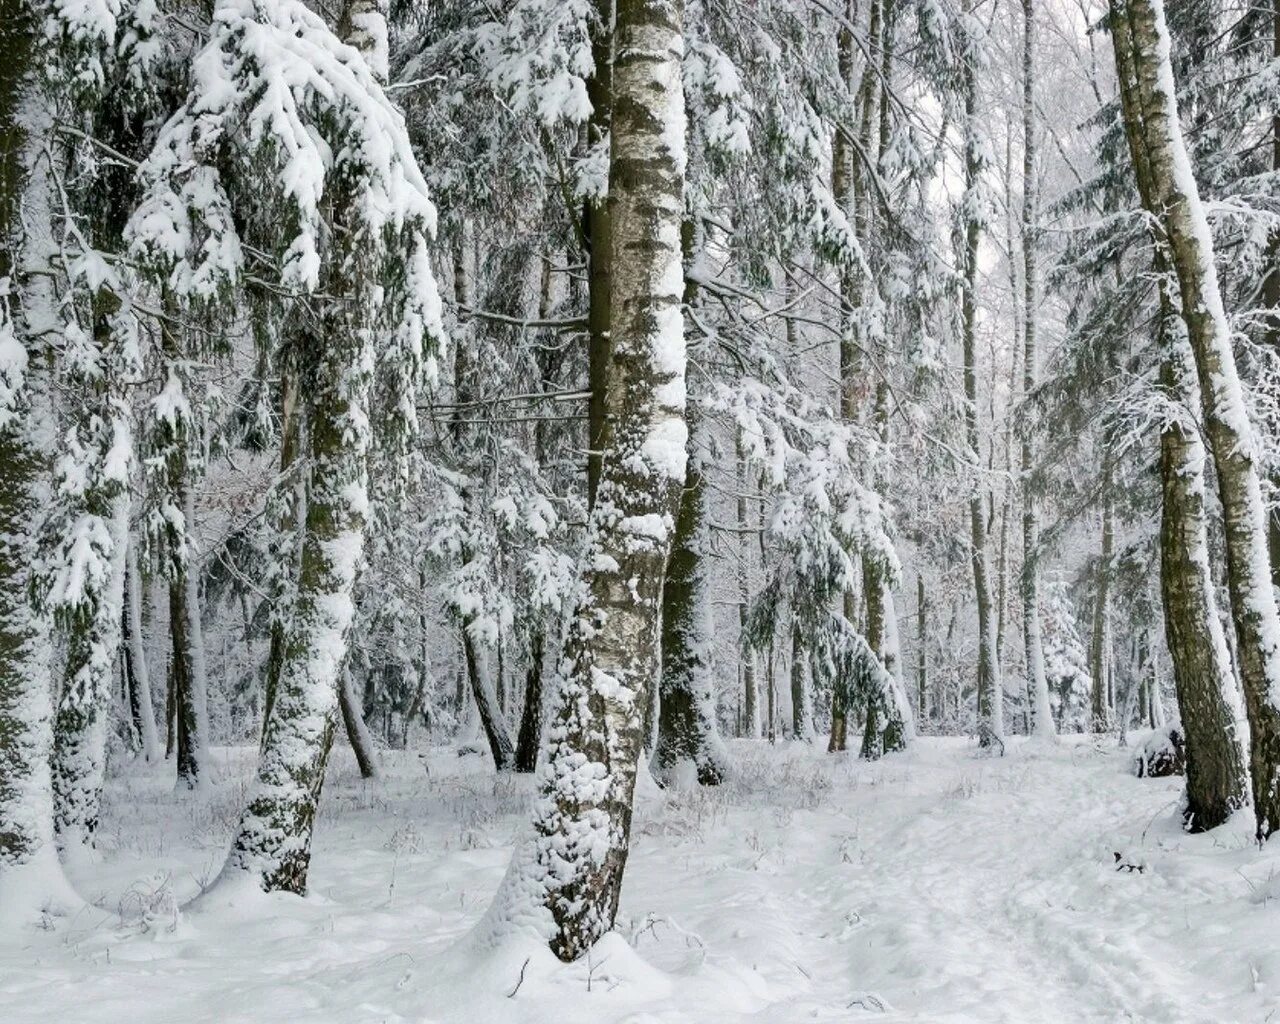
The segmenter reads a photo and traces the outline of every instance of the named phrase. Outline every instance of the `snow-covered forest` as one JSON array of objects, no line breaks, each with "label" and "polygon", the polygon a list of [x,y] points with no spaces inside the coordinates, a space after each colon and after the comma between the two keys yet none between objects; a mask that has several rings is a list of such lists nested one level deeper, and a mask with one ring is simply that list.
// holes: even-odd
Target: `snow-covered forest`
[{"label": "snow-covered forest", "polygon": [[0,0],[0,1018],[6,1021],[633,1024],[832,1021],[1261,1022],[1280,1016],[1280,645],[1280,7],[1221,0]]}]

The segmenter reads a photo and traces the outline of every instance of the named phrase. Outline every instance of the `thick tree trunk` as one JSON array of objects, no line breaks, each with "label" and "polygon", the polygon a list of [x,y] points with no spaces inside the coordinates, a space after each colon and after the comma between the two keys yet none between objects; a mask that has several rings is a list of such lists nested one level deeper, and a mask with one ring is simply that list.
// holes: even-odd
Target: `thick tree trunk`
[{"label": "thick tree trunk", "polygon": [[684,418],[686,355],[681,311],[684,105],[680,69],[682,46],[681,3],[618,0],[609,198],[613,246],[610,335],[613,346],[601,480],[590,518],[580,600],[568,627],[562,680],[534,822],[534,838],[519,851],[491,913],[491,923],[531,922],[561,960],[576,960],[613,926],[629,844],[633,793],[643,740],[643,709],[657,677],[662,588],[685,470],[687,435]]},{"label": "thick tree trunk", "polygon": [[70,896],[55,850],[50,755],[52,744],[49,624],[31,605],[31,571],[37,552],[36,538],[46,498],[42,484],[49,470],[47,438],[42,437],[35,396],[40,354],[27,330],[12,287],[26,284],[18,276],[23,237],[20,210],[33,190],[27,176],[28,140],[24,121],[36,28],[31,6],[23,0],[0,0],[0,280],[9,279],[11,290],[0,298],[0,364],[9,390],[0,406],[0,579],[0,905],[8,908],[10,928],[38,919],[50,903]]},{"label": "thick tree trunk", "polygon": [[1117,66],[1127,72],[1122,101],[1136,165],[1146,166],[1149,185],[1144,191],[1144,203],[1162,229],[1179,285],[1183,315],[1198,377],[1205,430],[1215,463],[1225,528],[1228,585],[1237,640],[1237,654],[1250,725],[1253,796],[1258,835],[1263,839],[1280,827],[1280,633],[1280,618],[1271,581],[1267,544],[1267,519],[1262,497],[1255,443],[1233,354],[1230,332],[1218,285],[1211,235],[1188,157],[1177,112],[1168,33],[1161,0],[1112,0],[1111,15]]},{"label": "thick tree trunk", "polygon": [[681,495],[672,549],[663,590],[658,738],[652,764],[655,777],[666,785],[675,781],[681,764],[692,763],[701,785],[718,785],[724,778],[727,758],[715,726],[715,703],[712,674],[710,604],[704,552],[707,541],[705,489],[697,451],[689,455],[685,487]]}]

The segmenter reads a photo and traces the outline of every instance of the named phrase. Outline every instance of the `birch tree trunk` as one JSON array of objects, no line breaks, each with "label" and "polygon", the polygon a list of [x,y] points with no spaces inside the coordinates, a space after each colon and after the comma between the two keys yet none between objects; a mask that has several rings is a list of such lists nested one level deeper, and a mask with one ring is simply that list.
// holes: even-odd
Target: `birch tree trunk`
[{"label": "birch tree trunk", "polygon": [[1250,725],[1253,798],[1259,839],[1280,828],[1280,617],[1271,583],[1267,543],[1267,519],[1261,491],[1256,445],[1232,351],[1230,329],[1221,300],[1210,231],[1188,157],[1177,112],[1168,33],[1161,0],[1111,0],[1112,33],[1118,67],[1132,69],[1132,86],[1122,93],[1124,117],[1130,128],[1130,145],[1141,139],[1142,153],[1135,152],[1135,166],[1145,161],[1151,185],[1143,201],[1163,231],[1180,288],[1182,311],[1197,372],[1205,430],[1215,462],[1226,537],[1228,585],[1237,640],[1239,667]]},{"label": "birch tree trunk", "polygon": [[[1186,337],[1184,323],[1176,317],[1170,292],[1167,254],[1157,237],[1155,268],[1158,284],[1160,318],[1158,322],[1162,359],[1159,382],[1172,411],[1161,432],[1161,473],[1163,504],[1161,530],[1161,590],[1166,629],[1186,746],[1186,803],[1183,820],[1190,831],[1206,831],[1224,822],[1249,799],[1241,721],[1232,661],[1219,617],[1210,562],[1205,505],[1205,451],[1197,424],[1184,412],[1199,405],[1194,362]],[[1139,190],[1145,204],[1151,201],[1153,186],[1145,141],[1135,119],[1126,122]],[[1137,104],[1132,52],[1126,32],[1116,47],[1122,100],[1127,104]],[[1149,723],[1153,729],[1165,725],[1156,654],[1152,650],[1146,683]]]},{"label": "birch tree trunk", "polygon": [[[1023,394],[1025,403],[1035,389],[1038,375],[1037,318],[1039,305],[1038,242],[1037,226],[1039,193],[1036,167],[1037,147],[1035,96],[1037,34],[1035,0],[1023,0],[1024,22],[1023,83],[1023,116],[1024,138],[1022,234],[1024,272],[1023,335]],[[1039,511],[1030,480],[1035,464],[1033,434],[1029,430],[1024,433],[1020,453],[1020,473],[1023,489],[1023,514],[1022,521],[1023,559],[1021,586],[1023,630],[1028,681],[1032,704],[1032,735],[1043,740],[1054,738],[1055,732],[1045,668],[1039,608]]]},{"label": "birch tree trunk", "polygon": [[685,117],[680,65],[683,49],[680,2],[618,0],[609,193],[613,263],[610,332],[613,349],[601,480],[590,518],[579,601],[570,622],[564,661],[566,668],[551,729],[549,753],[541,778],[532,839],[518,851],[489,916],[490,929],[531,924],[562,960],[575,960],[613,926],[629,844],[633,792],[643,740],[642,715],[650,688],[656,683],[663,583],[686,465],[686,448],[681,230],[683,195]]}]

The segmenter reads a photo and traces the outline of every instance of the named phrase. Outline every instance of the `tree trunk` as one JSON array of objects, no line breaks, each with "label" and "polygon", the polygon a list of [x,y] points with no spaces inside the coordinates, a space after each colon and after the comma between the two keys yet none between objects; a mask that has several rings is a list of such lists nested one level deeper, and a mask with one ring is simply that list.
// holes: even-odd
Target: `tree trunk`
[{"label": "tree trunk", "polygon": [[50,691],[50,623],[33,607],[31,586],[48,471],[48,433],[42,429],[36,396],[43,382],[35,378],[43,354],[27,330],[13,292],[28,284],[19,274],[22,237],[21,208],[34,190],[26,172],[30,165],[25,118],[36,29],[31,6],[23,0],[0,0],[0,197],[0,280],[9,279],[12,291],[0,297],[0,358],[8,391],[0,402],[0,577],[0,906],[7,907],[10,928],[40,919],[52,899],[70,896],[55,850],[50,755],[52,744],[52,707]]},{"label": "tree trunk", "polygon": [[809,653],[804,641],[800,627],[793,622],[791,631],[792,651],[790,670],[793,727],[792,732],[794,739],[811,742],[813,738],[811,679],[809,668]]},{"label": "tree trunk", "polygon": [[301,536],[305,520],[306,489],[304,476],[298,470],[297,459],[301,449],[303,429],[296,368],[283,368],[281,374],[281,447],[279,465],[281,481],[286,481],[291,474],[297,476],[292,485],[292,501],[280,495],[274,526],[277,541],[284,550],[278,557],[282,564],[275,567],[279,577],[275,580],[273,605],[271,611],[271,636],[265,684],[262,723],[262,739],[265,744],[266,724],[269,719],[277,690],[284,659],[288,610],[291,599],[290,589],[297,572],[298,540]]},{"label": "tree trunk", "polygon": [[544,713],[543,682],[544,640],[542,628],[537,627],[531,639],[521,723],[518,735],[515,756],[515,771],[529,774],[535,770],[540,748]]},{"label": "tree trunk", "polygon": [[1109,464],[1104,469],[1102,507],[1101,550],[1095,575],[1095,590],[1089,665],[1092,681],[1091,704],[1091,731],[1097,734],[1106,733],[1111,727],[1108,647],[1110,626],[1110,581],[1114,542],[1114,531],[1111,493],[1111,477]]},{"label": "tree trunk", "polygon": [[355,693],[352,675],[349,669],[344,669],[340,685],[340,707],[345,729],[363,779],[373,779],[380,775],[377,751],[373,739],[366,724],[360,702]]},{"label": "tree trunk", "polygon": [[1267,545],[1267,519],[1262,497],[1255,443],[1233,354],[1231,336],[1218,285],[1211,235],[1188,157],[1177,112],[1168,36],[1162,0],[1112,0],[1111,15],[1117,66],[1131,70],[1132,85],[1122,92],[1124,116],[1130,127],[1135,166],[1145,163],[1149,185],[1143,201],[1163,231],[1180,288],[1182,311],[1198,377],[1205,430],[1215,463],[1225,528],[1228,585],[1237,640],[1237,654],[1250,725],[1253,794],[1258,836],[1264,839],[1280,826],[1280,639],[1280,617],[1271,583]]},{"label": "tree trunk", "polygon": [[918,574],[917,579],[917,689],[918,699],[917,714],[920,721],[927,722],[930,714],[929,700],[927,642],[928,608],[925,585],[923,575]]},{"label": "tree trunk", "polygon": [[662,589],[686,462],[684,375],[686,355],[681,309],[684,105],[680,71],[681,3],[620,0],[617,6],[609,194],[613,265],[610,334],[613,347],[601,479],[590,517],[580,599],[570,621],[550,748],[535,814],[533,839],[520,850],[490,916],[510,928],[513,915],[537,914],[536,928],[556,955],[567,962],[584,954],[614,923],[629,844],[633,792],[643,740],[642,712],[657,675]]},{"label": "tree trunk", "polygon": [[198,580],[199,569],[195,562],[192,538],[194,530],[193,503],[189,489],[184,487],[183,503],[186,520],[185,552],[170,586],[170,625],[172,637],[176,704],[177,784],[190,790],[208,786],[208,730],[207,685]]},{"label": "tree trunk", "polygon": [[[978,616],[977,704],[979,739],[983,748],[1003,744],[1003,688],[997,652],[995,612],[988,548],[985,487],[975,478],[969,502],[970,524],[970,557],[975,587]],[[979,437],[976,350],[978,259],[982,230],[982,218],[972,210],[964,225],[962,304],[962,330],[966,434],[970,460],[976,474],[982,465]],[[972,61],[966,60],[962,74],[965,108],[965,152],[964,183],[967,208],[973,205],[983,169],[983,159],[977,132],[978,104],[976,74]]]},{"label": "tree trunk", "polygon": [[701,785],[718,785],[725,776],[726,755],[715,728],[715,706],[711,659],[710,598],[704,556],[707,539],[705,493],[700,458],[695,449],[689,456],[685,487],[682,491],[662,598],[661,653],[658,739],[653,758],[654,775],[666,785],[675,781],[681,764],[691,762]]},{"label": "tree trunk", "polygon": [[128,531],[129,496],[123,489],[105,499],[100,513],[109,536],[108,573],[95,606],[68,631],[63,688],[54,724],[54,750],[52,765],[55,818],[59,846],[68,853],[94,846],[105,770],[106,738],[114,669],[121,637],[123,592]]},{"label": "tree trunk", "polygon": [[126,647],[130,662],[131,689],[129,694],[145,760],[152,763],[160,760],[161,755],[151,693],[149,671],[143,639],[142,616],[142,583],[135,546],[131,539],[127,555],[126,576]]},{"label": "tree trunk", "polygon": [[[1024,136],[1022,237],[1024,271],[1023,334],[1023,401],[1027,402],[1036,387],[1038,374],[1037,319],[1040,303],[1037,253],[1038,239],[1037,229],[1039,191],[1036,166],[1037,148],[1035,97],[1036,65],[1036,33],[1035,0],[1023,0],[1024,20],[1023,85],[1023,114]],[[1023,436],[1020,454],[1020,476],[1023,488],[1023,568],[1021,582],[1022,612],[1025,655],[1032,708],[1032,735],[1042,740],[1054,738],[1055,731],[1045,670],[1039,606],[1039,509],[1030,478],[1035,466],[1034,435],[1029,428]]]},{"label": "tree trunk", "polygon": [[[750,562],[751,550],[746,492],[748,477],[742,438],[740,432],[736,439],[736,481],[737,491],[736,504],[737,524],[740,540],[740,551],[737,568],[739,633],[742,638],[747,632],[750,596]],[[760,733],[759,706],[754,647],[739,641],[739,652],[744,700],[743,705],[743,732],[748,738],[757,739]]]},{"label": "tree trunk", "polygon": [[514,747],[493,686],[484,668],[479,662],[479,657],[468,630],[464,627],[462,634],[464,655],[473,695],[497,771],[504,772],[512,769],[515,755]]},{"label": "tree trunk", "polygon": [[[610,365],[611,275],[612,246],[610,209],[606,196],[591,196],[586,203],[583,220],[588,263],[588,373],[589,377],[587,491],[589,508],[594,503],[601,476]],[[586,144],[593,148],[607,144],[612,113],[613,14],[614,0],[593,0],[597,18],[592,30],[592,54],[594,70],[587,82],[587,94],[592,110],[586,128]]]}]

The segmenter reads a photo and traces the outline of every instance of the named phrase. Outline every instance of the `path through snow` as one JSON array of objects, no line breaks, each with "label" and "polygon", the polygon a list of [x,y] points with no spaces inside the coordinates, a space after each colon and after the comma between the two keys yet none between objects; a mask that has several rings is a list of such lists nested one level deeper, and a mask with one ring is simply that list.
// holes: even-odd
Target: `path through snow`
[{"label": "path through snow", "polygon": [[309,1024],[700,1024],[821,1021],[1218,1024],[1280,1020],[1280,887],[1271,885],[1280,850],[1256,851],[1246,823],[1211,836],[1186,837],[1176,828],[1177,781],[1135,780],[1124,772],[1125,753],[1075,742],[1048,750],[1015,744],[1006,759],[985,759],[964,741],[924,740],[911,752],[871,765],[800,747],[733,744],[738,769],[733,783],[718,791],[642,792],[618,935],[606,939],[588,961],[566,966],[525,945],[478,955],[467,936],[495,890],[526,809],[529,779],[495,781],[481,761],[434,750],[428,779],[414,756],[391,757],[388,782],[365,785],[344,760],[330,775],[317,840],[311,898],[271,896],[179,913],[174,907],[216,871],[251,768],[251,751],[223,752],[223,781],[206,804],[172,794],[162,774],[113,782],[106,811],[104,865],[76,879],[81,891],[115,912],[89,911],[59,930],[0,933],[0,1020],[17,1023],[305,1022]]}]

